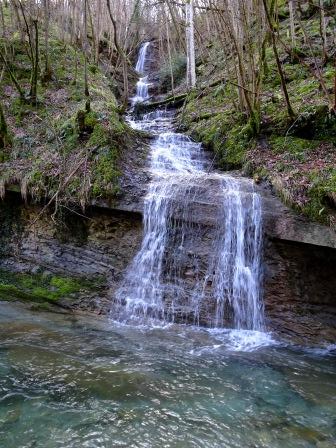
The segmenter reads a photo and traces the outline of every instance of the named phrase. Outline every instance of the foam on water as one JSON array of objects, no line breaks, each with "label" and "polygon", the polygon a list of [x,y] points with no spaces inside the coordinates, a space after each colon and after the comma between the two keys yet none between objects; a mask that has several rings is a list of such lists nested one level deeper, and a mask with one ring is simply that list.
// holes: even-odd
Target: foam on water
[{"label": "foam on water", "polygon": [[244,352],[252,351],[268,346],[273,345],[277,345],[280,343],[274,339],[270,333],[263,332],[259,331],[245,330],[232,330],[226,331],[216,329],[214,330],[210,330],[211,334],[215,337],[216,340],[221,341],[225,344],[226,349],[233,351],[246,351]]}]

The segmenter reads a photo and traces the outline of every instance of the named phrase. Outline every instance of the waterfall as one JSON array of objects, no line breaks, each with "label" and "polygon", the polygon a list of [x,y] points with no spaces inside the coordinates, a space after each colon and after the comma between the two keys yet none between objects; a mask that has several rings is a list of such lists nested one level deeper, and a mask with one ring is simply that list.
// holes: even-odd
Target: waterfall
[{"label": "waterfall", "polygon": [[[140,249],[128,268],[117,294],[114,312],[120,320],[127,322],[139,321],[143,323],[153,318],[169,322],[184,321],[216,327],[229,327],[239,329],[262,330],[264,326],[260,285],[262,232],[261,227],[261,199],[250,180],[218,173],[209,173],[209,163],[200,145],[184,135],[173,131],[172,112],[160,111],[151,112],[131,124],[138,129],[145,129],[155,134],[155,139],[151,146],[150,163],[151,180],[144,203],[144,235]],[[139,71],[144,69],[148,44],[144,44],[141,48],[137,67]],[[209,226],[204,226],[202,221],[215,217]]]},{"label": "waterfall", "polygon": [[225,303],[229,303],[233,309],[234,327],[238,329],[250,329],[259,330],[263,329],[263,319],[262,304],[260,296],[260,271],[261,261],[260,257],[262,236],[261,227],[261,204],[260,197],[250,186],[250,191],[243,191],[240,180],[227,176],[223,176],[221,187],[224,196],[220,211],[220,218],[214,250],[214,256],[211,267],[213,273],[213,296],[217,304],[215,322],[216,327],[222,325],[224,319]]},{"label": "waterfall", "polygon": [[[148,80],[148,76],[143,76],[145,77],[140,77],[136,85],[136,95],[132,99],[132,106],[139,102],[143,102],[149,99],[148,90],[149,84]],[[148,48],[150,44],[149,42],[145,42],[140,49],[139,56],[135,68],[136,71],[141,74],[144,74],[145,68],[146,59]]]}]

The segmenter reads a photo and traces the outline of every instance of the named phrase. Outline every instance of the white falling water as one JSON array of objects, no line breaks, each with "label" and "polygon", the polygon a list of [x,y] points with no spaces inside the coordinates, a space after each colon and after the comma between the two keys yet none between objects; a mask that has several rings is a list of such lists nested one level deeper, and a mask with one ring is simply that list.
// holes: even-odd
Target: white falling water
[{"label": "white falling water", "polygon": [[243,186],[244,180],[227,176],[223,176],[221,184],[223,199],[214,251],[214,256],[211,267],[213,274],[213,296],[217,303],[215,321],[215,326],[223,325],[225,306],[228,302],[233,309],[234,328],[261,330],[263,326],[263,319],[262,304],[260,296],[261,258],[260,260],[262,235],[261,228],[261,205],[260,196],[254,192],[252,184]]},{"label": "white falling water", "polygon": [[[149,87],[148,76],[143,76],[145,77],[140,77],[137,83],[136,88],[136,95],[132,99],[132,105],[135,105],[136,103],[143,102],[149,99],[148,90]],[[146,42],[141,46],[137,63],[135,69],[139,73],[144,75],[145,68],[146,58],[148,50],[150,43]]]},{"label": "white falling water", "polygon": [[[173,132],[171,112],[155,111],[132,123],[134,127],[153,131],[157,136],[151,147],[150,169],[152,177],[144,203],[144,234],[141,247],[128,269],[122,284],[117,293],[117,299],[119,319],[127,322],[135,320],[145,322],[149,319],[158,319],[166,321],[185,321],[217,327],[229,326],[238,329],[262,330],[264,326],[262,301],[260,292],[261,208],[260,196],[254,191],[253,183],[247,179],[215,173],[209,174],[207,170],[209,165],[200,144],[194,142],[187,136]],[[137,69],[143,70],[148,44],[141,47]],[[209,227],[201,224],[209,217],[215,218]],[[210,250],[204,251],[205,244]]]}]

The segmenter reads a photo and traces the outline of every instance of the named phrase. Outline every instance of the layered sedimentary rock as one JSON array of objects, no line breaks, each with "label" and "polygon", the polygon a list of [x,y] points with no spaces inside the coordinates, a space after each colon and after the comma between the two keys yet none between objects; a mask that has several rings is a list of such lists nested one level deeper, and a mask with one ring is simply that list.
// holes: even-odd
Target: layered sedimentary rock
[{"label": "layered sedimentary rock", "polygon": [[[119,287],[126,269],[140,247],[143,234],[141,208],[142,201],[140,197],[132,212],[121,210],[128,207],[127,203],[115,209],[108,208],[106,204],[101,207],[94,206],[88,213],[88,220],[72,213],[62,226],[56,225],[47,214],[36,221],[42,207],[36,205],[25,205],[17,194],[11,193],[0,206],[1,228],[1,267],[12,271],[56,273],[67,276],[93,278],[100,276],[105,279],[105,288],[86,296],[74,297],[68,302],[70,307],[105,314],[109,312],[116,291]],[[284,337],[300,343],[333,343],[336,339],[336,283],[335,268],[336,264],[335,235],[331,229],[308,221],[287,208],[265,188],[260,188],[263,200],[263,294],[267,327]],[[213,242],[215,221],[214,208],[209,201],[195,203],[194,224],[197,228],[197,241],[190,241],[190,249],[185,257],[179,260],[182,279],[186,291],[192,290],[205,265],[204,260],[208,258]],[[209,295],[208,306],[200,311],[200,325],[207,325],[210,320],[212,299]],[[167,253],[165,260],[168,267],[174,254]],[[176,219],[181,221],[177,207]],[[184,317],[188,314],[184,309]]]}]

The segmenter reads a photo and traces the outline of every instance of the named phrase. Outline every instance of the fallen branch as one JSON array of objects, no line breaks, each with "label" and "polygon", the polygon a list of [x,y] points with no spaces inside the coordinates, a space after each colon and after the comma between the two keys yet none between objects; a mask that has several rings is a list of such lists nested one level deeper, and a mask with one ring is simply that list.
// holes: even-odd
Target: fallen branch
[{"label": "fallen branch", "polygon": [[[59,195],[69,182],[76,173],[81,166],[86,162],[87,158],[85,156],[69,175],[62,184],[62,182],[61,181],[58,189],[48,202],[43,208],[40,212],[36,218],[31,224],[31,226],[35,225],[38,220],[50,205],[54,202],[57,204]],[[56,209],[52,216],[54,216],[56,212],[57,208],[57,206],[56,205]],[[81,154],[80,155],[84,153],[84,149]]]},{"label": "fallen branch", "polygon": [[173,108],[181,106],[186,97],[187,97],[188,93],[184,93],[179,95],[169,97],[164,99],[163,100],[150,103],[138,103],[135,107],[135,113],[140,113],[162,107],[163,106],[167,106]]}]

